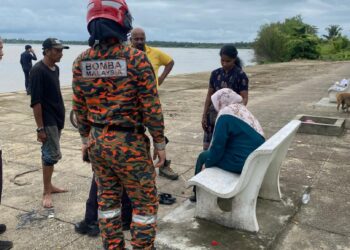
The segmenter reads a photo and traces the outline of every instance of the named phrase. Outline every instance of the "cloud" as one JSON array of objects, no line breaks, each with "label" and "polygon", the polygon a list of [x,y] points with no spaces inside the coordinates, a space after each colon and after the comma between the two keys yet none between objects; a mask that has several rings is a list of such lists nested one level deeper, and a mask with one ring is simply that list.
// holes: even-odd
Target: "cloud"
[{"label": "cloud", "polygon": [[[305,22],[318,27],[320,35],[325,33],[325,28],[331,24],[337,24],[343,27],[343,33],[350,36],[350,21],[348,17],[350,10],[349,0],[336,0],[332,1],[318,0],[298,0],[292,1],[270,0],[247,0],[243,1],[235,0],[147,0],[126,0],[134,18],[134,26],[143,27],[146,31],[148,40],[178,41],[209,42],[253,41],[261,25],[271,22],[277,22],[301,14]],[[0,0],[0,18],[1,22],[0,35],[7,38],[44,39],[51,36],[66,40],[87,40],[88,36],[85,19],[87,0],[62,0],[58,1],[36,0]]]},{"label": "cloud", "polygon": [[0,5],[0,19],[1,21],[0,34],[5,37],[12,38],[39,39],[44,39],[49,36],[60,37],[63,39],[73,39],[82,40],[87,37],[87,32],[82,25],[85,21],[85,9],[86,7],[84,1],[70,1],[66,0],[56,1],[32,0],[21,1],[19,0],[0,0],[6,2]]}]

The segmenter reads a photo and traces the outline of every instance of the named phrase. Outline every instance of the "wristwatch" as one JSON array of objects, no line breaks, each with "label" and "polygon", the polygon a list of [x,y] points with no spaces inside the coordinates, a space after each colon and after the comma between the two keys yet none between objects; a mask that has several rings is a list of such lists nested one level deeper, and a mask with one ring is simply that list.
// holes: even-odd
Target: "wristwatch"
[{"label": "wristwatch", "polygon": [[39,127],[41,128],[37,128],[36,131],[37,133],[41,133],[39,132],[44,131],[44,127]]}]

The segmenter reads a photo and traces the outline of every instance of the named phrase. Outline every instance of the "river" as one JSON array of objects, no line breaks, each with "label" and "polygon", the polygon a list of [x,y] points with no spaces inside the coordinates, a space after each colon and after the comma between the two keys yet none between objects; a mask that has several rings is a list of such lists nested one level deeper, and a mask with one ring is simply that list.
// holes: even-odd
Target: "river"
[{"label": "river", "polygon": [[[172,56],[175,62],[175,65],[170,75],[184,74],[191,73],[210,71],[220,67],[219,49],[180,48],[159,48],[171,56]],[[19,64],[20,55],[24,50],[24,44],[4,44],[4,55],[3,59],[0,63],[0,93],[24,90],[24,75],[20,63]],[[64,55],[59,64],[60,70],[60,78],[61,86],[66,86],[71,84],[72,75],[71,70],[72,63],[79,53],[80,53],[89,47],[80,45],[71,45],[69,50],[64,50]],[[250,49],[239,49],[239,56],[243,61],[245,66],[254,65],[254,52]],[[39,60],[43,59],[41,45],[37,44],[32,46]]]}]

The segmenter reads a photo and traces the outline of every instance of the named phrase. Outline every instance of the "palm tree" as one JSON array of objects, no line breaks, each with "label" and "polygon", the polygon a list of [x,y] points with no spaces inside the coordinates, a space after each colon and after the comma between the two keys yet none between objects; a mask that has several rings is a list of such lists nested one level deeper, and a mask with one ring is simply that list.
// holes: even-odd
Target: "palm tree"
[{"label": "palm tree", "polygon": [[323,35],[323,38],[324,36],[327,40],[331,40],[333,39],[341,36],[341,32],[342,28],[338,25],[330,25],[330,26],[326,28],[326,29],[328,33],[328,35]]}]

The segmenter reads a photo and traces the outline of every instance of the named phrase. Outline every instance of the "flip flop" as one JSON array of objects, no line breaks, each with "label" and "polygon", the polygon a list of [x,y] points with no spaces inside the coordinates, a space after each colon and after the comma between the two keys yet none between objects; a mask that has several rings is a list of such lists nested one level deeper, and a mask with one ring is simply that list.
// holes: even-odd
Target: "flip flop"
[{"label": "flip flop", "polygon": [[159,195],[165,199],[172,201],[176,201],[176,198],[174,197],[172,197],[172,195],[168,193],[160,193]]},{"label": "flip flop", "polygon": [[176,199],[175,197],[172,197],[172,195],[167,193],[160,193],[159,196],[159,203],[162,204],[167,205],[171,205],[175,203]]},{"label": "flip flop", "polygon": [[160,204],[165,205],[170,205],[174,204],[174,201],[172,201],[165,199],[160,199],[159,202]]}]

